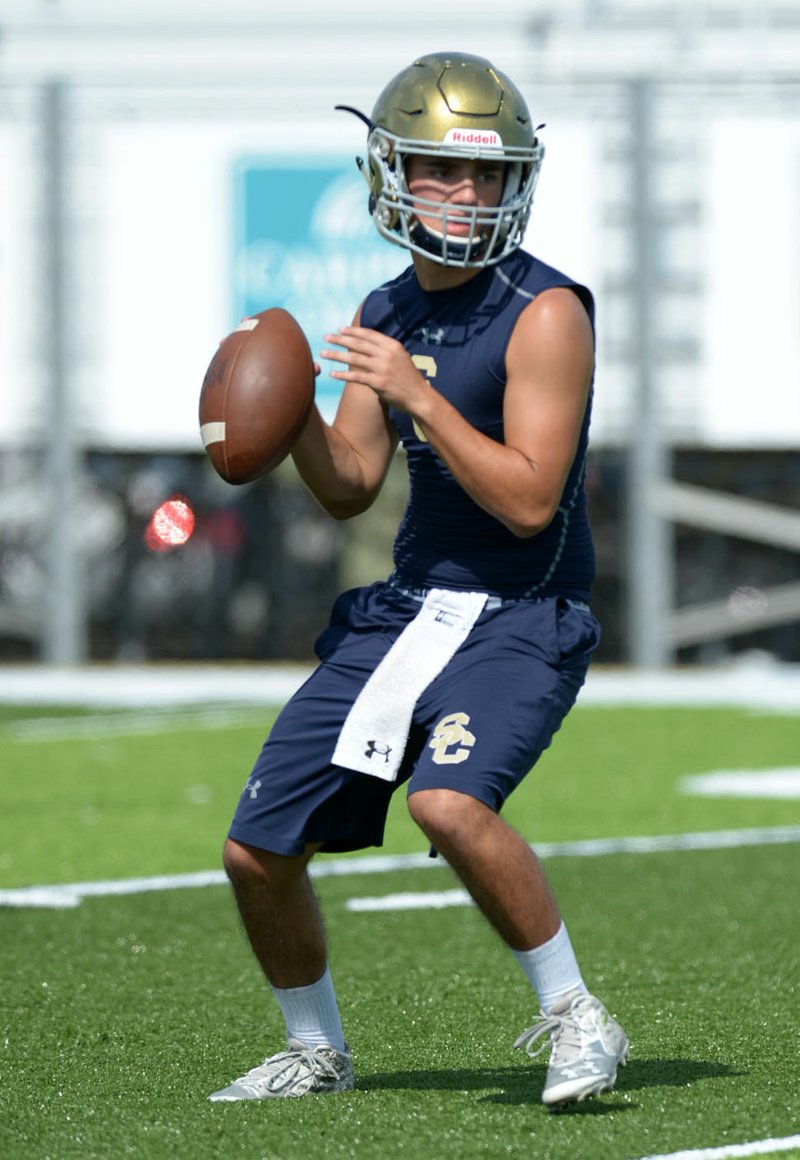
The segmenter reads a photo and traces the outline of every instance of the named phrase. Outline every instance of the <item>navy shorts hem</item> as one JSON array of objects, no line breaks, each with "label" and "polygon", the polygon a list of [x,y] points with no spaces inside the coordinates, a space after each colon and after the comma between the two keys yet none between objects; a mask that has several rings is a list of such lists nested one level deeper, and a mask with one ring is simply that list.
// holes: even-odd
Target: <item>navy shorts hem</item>
[{"label": "navy shorts hem", "polygon": [[303,838],[292,839],[286,835],[274,836],[258,828],[253,827],[234,821],[229,830],[228,837],[240,843],[272,853],[292,857],[304,855],[307,843]]},{"label": "navy shorts hem", "polygon": [[307,838],[290,839],[285,836],[274,836],[258,828],[245,825],[234,820],[228,832],[228,837],[239,843],[282,856],[291,857],[304,856],[307,845],[320,844],[320,853],[347,853],[384,846],[384,827],[377,828],[372,834],[341,839]]},{"label": "navy shorts hem", "polygon": [[417,792],[441,789],[457,792],[477,800],[497,814],[501,811],[505,798],[491,785],[484,783],[475,783],[466,785],[454,778],[448,779],[446,775],[436,776],[428,774],[423,778],[412,778],[408,784],[407,793],[408,797]]}]

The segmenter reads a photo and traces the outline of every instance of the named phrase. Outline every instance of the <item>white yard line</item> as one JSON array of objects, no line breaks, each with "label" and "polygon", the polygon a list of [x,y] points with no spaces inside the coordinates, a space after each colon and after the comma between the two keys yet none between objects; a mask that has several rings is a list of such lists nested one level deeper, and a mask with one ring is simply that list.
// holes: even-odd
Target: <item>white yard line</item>
[{"label": "white yard line", "polygon": [[682,777],[678,788],[683,794],[701,796],[788,800],[800,800],[800,767],[784,767],[771,769],[750,770],[746,769],[718,770]]},{"label": "white yard line", "polygon": [[[618,854],[643,854],[661,852],[694,851],[800,842],[800,826],[777,827],[688,833],[683,834],[599,839],[535,844],[536,853],[542,858],[561,857],[594,857]],[[221,870],[194,873],[35,886],[0,890],[0,907],[70,908],[79,905],[83,898],[126,895],[156,891],[193,888],[225,884],[226,878]],[[316,878],[384,873],[402,870],[441,867],[442,862],[422,853],[403,855],[368,855],[344,859],[323,859],[310,865],[311,875]],[[418,908],[425,905],[424,899],[430,899],[429,906],[463,905],[461,891],[449,891],[385,896],[372,900],[377,904],[371,907],[369,899],[350,899],[347,905],[353,910]],[[406,906],[389,907],[388,898],[414,899]]]},{"label": "white yard line", "polygon": [[[800,826],[759,829],[691,833],[663,836],[589,840],[573,842],[535,844],[536,853],[543,858],[556,856],[577,857],[594,857],[612,854],[693,851],[761,845],[794,843],[800,841]],[[405,892],[387,895],[355,897],[348,900],[345,906],[352,911],[362,912],[435,908],[440,909],[453,906],[468,906],[473,904],[465,890],[454,889],[440,892]]]},{"label": "white yard line", "polygon": [[447,891],[433,892],[402,892],[383,896],[365,897],[355,897],[347,900],[346,909],[356,912],[372,912],[429,909],[441,909],[453,907],[464,907],[473,905],[472,899],[464,889],[452,889]]},{"label": "white yard line", "polygon": [[639,1160],[728,1160],[779,1153],[800,1148],[800,1134],[789,1137],[768,1139],[735,1145],[729,1145],[693,1150],[687,1150],[668,1154],[650,1155]]},{"label": "white yard line", "polygon": [[0,727],[0,738],[5,737],[15,743],[60,743],[66,740],[94,741],[118,737],[149,736],[178,731],[203,731],[251,726],[264,728],[266,707],[220,704],[184,706],[148,707],[104,714],[91,714],[80,716],[42,717],[10,721]]}]

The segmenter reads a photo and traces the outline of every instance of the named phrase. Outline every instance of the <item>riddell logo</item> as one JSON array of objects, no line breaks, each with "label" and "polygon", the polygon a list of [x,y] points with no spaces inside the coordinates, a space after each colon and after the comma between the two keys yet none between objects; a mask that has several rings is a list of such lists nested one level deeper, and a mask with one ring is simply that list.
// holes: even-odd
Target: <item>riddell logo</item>
[{"label": "riddell logo", "polygon": [[449,129],[443,143],[457,145],[485,146],[496,148],[502,148],[503,144],[502,139],[496,131],[489,131],[454,129]]}]

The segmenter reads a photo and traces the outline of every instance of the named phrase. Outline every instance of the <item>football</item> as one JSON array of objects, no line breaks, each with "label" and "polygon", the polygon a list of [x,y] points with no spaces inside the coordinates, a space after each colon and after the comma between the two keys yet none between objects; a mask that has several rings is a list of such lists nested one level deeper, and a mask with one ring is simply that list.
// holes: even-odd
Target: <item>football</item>
[{"label": "football", "polygon": [[244,320],[220,344],[207,370],[200,393],[199,416],[201,437],[210,461],[219,475],[230,484],[246,484],[272,470],[286,458],[307,420],[314,398],[315,375],[312,354],[304,332],[291,314],[282,308],[272,307]]}]

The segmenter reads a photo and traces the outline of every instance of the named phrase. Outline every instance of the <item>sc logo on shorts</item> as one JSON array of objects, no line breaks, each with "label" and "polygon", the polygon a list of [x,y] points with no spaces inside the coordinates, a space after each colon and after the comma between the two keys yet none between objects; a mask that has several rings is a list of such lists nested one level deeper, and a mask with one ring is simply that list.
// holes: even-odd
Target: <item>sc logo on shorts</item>
[{"label": "sc logo on shorts", "polygon": [[467,760],[476,740],[475,735],[466,728],[470,721],[469,715],[460,711],[443,717],[434,728],[432,737],[427,746],[434,750],[433,761],[438,764],[457,764]]}]

